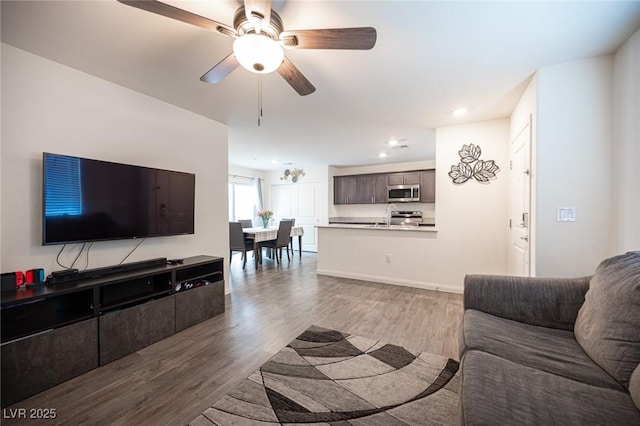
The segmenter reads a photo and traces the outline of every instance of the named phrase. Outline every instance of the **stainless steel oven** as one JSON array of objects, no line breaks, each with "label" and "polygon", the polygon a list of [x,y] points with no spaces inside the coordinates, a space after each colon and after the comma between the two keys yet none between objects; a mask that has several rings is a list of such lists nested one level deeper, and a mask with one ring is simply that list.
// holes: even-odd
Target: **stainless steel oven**
[{"label": "stainless steel oven", "polygon": [[420,185],[414,184],[416,185],[396,185],[388,186],[388,202],[392,203],[397,202],[420,202]]},{"label": "stainless steel oven", "polygon": [[390,224],[394,225],[411,226],[409,225],[418,226],[423,222],[423,211],[393,211],[391,214]]}]

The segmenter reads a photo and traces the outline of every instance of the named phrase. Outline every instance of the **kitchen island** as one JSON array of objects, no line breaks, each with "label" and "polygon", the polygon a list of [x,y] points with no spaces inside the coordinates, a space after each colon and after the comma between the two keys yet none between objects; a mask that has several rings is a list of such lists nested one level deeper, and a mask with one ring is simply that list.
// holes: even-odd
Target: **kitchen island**
[{"label": "kitchen island", "polygon": [[451,257],[446,254],[450,249],[446,248],[438,238],[438,230],[435,226],[395,225],[387,226],[379,224],[331,224],[318,227],[318,274],[436,290],[461,293],[463,287],[450,279],[442,267],[442,262]]}]

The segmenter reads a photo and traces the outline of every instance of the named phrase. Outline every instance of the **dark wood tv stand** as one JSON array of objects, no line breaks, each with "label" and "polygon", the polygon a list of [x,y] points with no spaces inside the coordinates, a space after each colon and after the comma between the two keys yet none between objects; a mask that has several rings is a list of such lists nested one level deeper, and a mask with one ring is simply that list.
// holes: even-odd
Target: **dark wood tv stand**
[{"label": "dark wood tv stand", "polygon": [[1,304],[1,396],[2,408],[98,367],[108,363],[225,311],[223,258],[209,256],[196,256],[184,259],[183,264],[165,265],[50,286],[24,289],[2,293]]}]

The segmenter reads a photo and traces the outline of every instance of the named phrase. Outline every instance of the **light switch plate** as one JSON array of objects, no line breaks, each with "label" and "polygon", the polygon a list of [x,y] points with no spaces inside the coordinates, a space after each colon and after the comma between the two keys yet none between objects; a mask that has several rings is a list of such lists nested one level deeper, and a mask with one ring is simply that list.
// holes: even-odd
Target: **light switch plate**
[{"label": "light switch plate", "polygon": [[556,222],[576,222],[576,207],[558,207],[556,210]]}]

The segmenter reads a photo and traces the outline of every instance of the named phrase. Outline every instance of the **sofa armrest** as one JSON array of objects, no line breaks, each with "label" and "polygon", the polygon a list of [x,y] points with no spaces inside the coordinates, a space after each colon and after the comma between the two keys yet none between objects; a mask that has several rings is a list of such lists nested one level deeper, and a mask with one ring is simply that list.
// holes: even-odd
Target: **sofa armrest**
[{"label": "sofa armrest", "polygon": [[464,294],[463,299],[464,309],[473,309],[504,318],[533,325],[568,330],[572,330],[579,310],[583,303],[589,286],[590,277],[570,278],[544,278],[486,275],[466,275],[464,282]]}]

